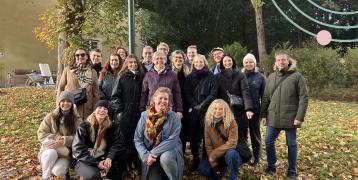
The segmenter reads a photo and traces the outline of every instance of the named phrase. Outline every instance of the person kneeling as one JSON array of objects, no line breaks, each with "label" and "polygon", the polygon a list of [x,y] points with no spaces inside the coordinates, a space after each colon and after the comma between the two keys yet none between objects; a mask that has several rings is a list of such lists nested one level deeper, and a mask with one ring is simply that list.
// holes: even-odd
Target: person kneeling
[{"label": "person kneeling", "polygon": [[236,180],[238,175],[239,166],[241,165],[242,161],[239,153],[236,149],[238,136],[238,130],[236,122],[232,113],[228,105],[223,99],[218,99],[213,101],[209,107],[205,117],[205,126],[204,135],[205,145],[208,157],[201,161],[198,170],[201,175],[207,176],[213,179],[220,179],[223,173],[221,170],[225,167],[225,163],[228,167],[229,173],[229,179]]},{"label": "person kneeling", "polygon": [[121,179],[123,170],[123,167],[119,165],[120,155],[124,153],[124,143],[117,124],[111,122],[108,116],[108,102],[104,100],[99,100],[96,105],[95,111],[88,117],[86,121],[82,122],[77,130],[72,147],[73,155],[77,160],[75,167],[75,172],[85,180],[100,179],[101,177],[100,171],[103,170],[109,173],[105,176],[110,179]]}]

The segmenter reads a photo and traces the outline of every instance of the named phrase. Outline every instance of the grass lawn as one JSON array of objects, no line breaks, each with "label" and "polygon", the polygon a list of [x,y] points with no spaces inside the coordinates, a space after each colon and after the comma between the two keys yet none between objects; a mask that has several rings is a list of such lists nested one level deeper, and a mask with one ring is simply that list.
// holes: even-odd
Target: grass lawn
[{"label": "grass lawn", "polygon": [[[299,155],[298,160],[298,179],[358,179],[358,102],[349,102],[325,101],[310,99],[309,104],[308,113],[302,128],[298,130]],[[41,169],[37,157],[40,145],[37,139],[36,132],[40,123],[46,114],[55,108],[55,92],[52,90],[47,90],[35,88],[15,88],[11,89],[1,89],[0,100],[0,179],[39,179],[41,174]],[[274,175],[266,175],[263,171],[266,164],[266,158],[265,151],[263,151],[263,159],[258,167],[251,167],[247,165],[240,166],[240,179],[284,179],[287,168],[287,153],[284,134],[282,132],[276,145],[278,161],[278,172]],[[198,175],[188,173],[187,166],[184,175],[184,179],[199,179]],[[262,127],[263,140],[264,138],[265,127]]]}]

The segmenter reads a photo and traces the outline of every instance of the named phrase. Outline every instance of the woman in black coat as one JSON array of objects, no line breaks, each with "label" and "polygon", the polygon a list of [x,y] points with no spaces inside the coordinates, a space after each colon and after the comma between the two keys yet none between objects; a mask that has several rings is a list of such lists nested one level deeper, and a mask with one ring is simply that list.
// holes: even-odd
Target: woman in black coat
[{"label": "woman in black coat", "polygon": [[[208,67],[208,63],[205,56],[199,54],[193,58],[193,63],[192,70],[191,74],[187,78],[184,88],[184,92],[185,98],[188,104],[189,110],[189,126],[190,142],[191,150],[193,157],[193,163],[191,169],[191,171],[197,170],[200,161],[199,156],[199,151],[200,143],[203,137],[204,129],[204,120],[206,111],[211,102],[216,98],[217,94],[217,84],[214,76]],[[203,156],[207,155],[204,151]],[[202,150],[205,150],[204,146]]]},{"label": "woman in black coat", "polygon": [[117,124],[112,122],[109,118],[108,113],[109,103],[105,100],[99,100],[95,106],[95,110],[86,120],[81,123],[76,132],[72,145],[72,155],[77,161],[75,167],[75,172],[85,180],[92,179],[100,179],[101,175],[100,170],[106,170],[107,172],[106,177],[112,179],[121,179],[125,167],[121,164],[123,157],[123,153],[125,152],[123,138]]},{"label": "woman in black coat", "polygon": [[126,151],[128,159],[127,163],[131,163],[133,158],[136,157],[136,151],[133,140],[135,131],[138,121],[140,117],[139,105],[141,92],[141,88],[143,76],[143,72],[139,59],[134,55],[129,55],[125,61],[123,66],[115,83],[111,99],[112,104],[111,106],[115,113],[115,120],[119,125],[120,130],[125,140]]},{"label": "woman in black coat", "polygon": [[183,152],[185,152],[187,142],[189,142],[189,117],[188,110],[189,108],[185,98],[184,97],[184,87],[187,76],[190,74],[190,68],[184,63],[185,57],[185,53],[181,50],[176,50],[171,53],[172,61],[172,71],[177,74],[180,87],[181,91],[182,102],[183,112],[183,116],[181,120],[182,128],[180,134],[180,138],[182,142],[183,146]]},{"label": "woman in black coat", "polygon": [[[234,59],[229,55],[224,55],[220,63],[221,72],[218,74],[216,76],[218,84],[218,98],[223,99],[229,104],[230,104],[229,98],[227,92],[234,95],[237,95],[243,98],[244,102],[244,107],[242,108],[234,107],[230,107],[233,113],[238,126],[238,142],[247,142],[248,136],[248,125],[249,123],[247,119],[251,119],[254,115],[252,111],[253,109],[251,97],[250,95],[248,83],[245,75],[238,70]],[[247,118],[244,117],[247,116]]]}]

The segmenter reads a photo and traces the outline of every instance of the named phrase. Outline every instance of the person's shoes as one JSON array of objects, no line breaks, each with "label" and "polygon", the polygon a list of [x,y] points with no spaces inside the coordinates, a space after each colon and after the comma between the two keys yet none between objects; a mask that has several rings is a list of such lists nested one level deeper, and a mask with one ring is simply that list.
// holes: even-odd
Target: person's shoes
[{"label": "person's shoes", "polygon": [[193,159],[193,163],[190,168],[191,173],[192,172],[197,171],[200,161],[200,158],[198,157],[194,157]]},{"label": "person's shoes", "polygon": [[63,180],[71,180],[70,173],[68,171],[63,178]]},{"label": "person's shoes", "polygon": [[287,174],[287,178],[290,180],[296,180],[296,172],[288,172]]},{"label": "person's shoes", "polygon": [[273,174],[276,173],[276,168],[271,166],[269,166],[265,169],[265,173],[269,174]]}]

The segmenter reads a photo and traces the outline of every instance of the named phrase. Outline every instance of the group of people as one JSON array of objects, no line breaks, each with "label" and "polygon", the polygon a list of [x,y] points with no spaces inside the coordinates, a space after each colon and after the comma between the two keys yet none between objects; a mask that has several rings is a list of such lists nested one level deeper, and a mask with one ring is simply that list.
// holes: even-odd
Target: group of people
[{"label": "group of people", "polygon": [[[77,48],[74,52],[71,62],[64,70],[58,85],[56,109],[45,117],[38,130],[38,138],[42,144],[39,156],[43,173],[42,178],[49,179],[51,174],[69,180],[69,167],[73,167],[76,173],[83,179],[100,179],[102,172],[110,179],[122,179],[127,168],[135,164],[141,164],[141,179],[182,179],[184,166],[184,153],[189,143],[192,159],[190,169],[212,179],[221,179],[225,166],[229,171],[229,179],[237,179],[240,165],[246,162],[238,148],[239,144],[247,146],[249,133],[252,146],[253,160],[248,162],[254,166],[260,163],[262,147],[260,129],[260,117],[263,124],[267,125],[265,142],[268,165],[264,172],[276,173],[276,162],[275,141],[282,130],[286,132],[289,165],[287,177],[296,178],[297,145],[296,130],[304,120],[308,103],[307,86],[304,78],[296,69],[296,62],[284,51],[280,51],[275,54],[274,72],[266,79],[258,69],[255,56],[249,52],[242,60],[243,68],[238,70],[235,59],[219,47],[213,49],[211,53],[216,63],[211,69],[205,56],[197,53],[196,45],[188,46],[186,55],[182,50],[176,50],[169,54],[169,45],[161,41],[155,51],[149,46],[143,47],[142,55],[143,59],[139,60],[135,55],[129,54],[125,48],[119,46],[102,68],[102,52],[97,48],[88,53],[85,48]],[[85,91],[86,102],[78,101],[77,90]],[[239,106],[233,102],[236,97],[242,102]]]}]

